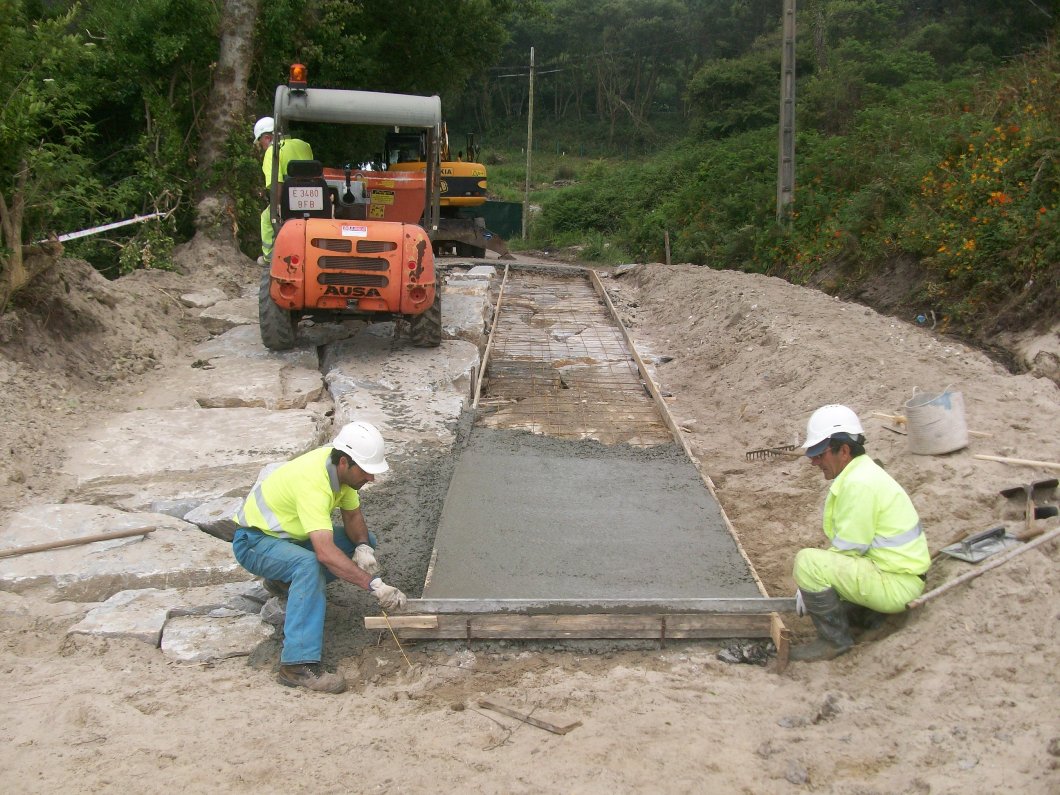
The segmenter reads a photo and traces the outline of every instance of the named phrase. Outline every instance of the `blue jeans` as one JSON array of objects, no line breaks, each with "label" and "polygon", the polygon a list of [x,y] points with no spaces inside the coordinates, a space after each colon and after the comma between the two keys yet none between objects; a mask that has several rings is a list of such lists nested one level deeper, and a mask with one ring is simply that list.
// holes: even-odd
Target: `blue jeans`
[{"label": "blue jeans", "polygon": [[[248,571],[264,578],[290,583],[284,626],[284,640],[280,661],[282,665],[291,665],[320,662],[322,658],[324,622],[326,607],[325,586],[336,577],[319,562],[309,540],[300,542],[272,537],[252,528],[242,527],[235,532],[232,545],[235,558]],[[356,546],[350,541],[341,525],[333,527],[335,544],[351,557]],[[374,549],[378,541],[370,532],[369,543]]]}]

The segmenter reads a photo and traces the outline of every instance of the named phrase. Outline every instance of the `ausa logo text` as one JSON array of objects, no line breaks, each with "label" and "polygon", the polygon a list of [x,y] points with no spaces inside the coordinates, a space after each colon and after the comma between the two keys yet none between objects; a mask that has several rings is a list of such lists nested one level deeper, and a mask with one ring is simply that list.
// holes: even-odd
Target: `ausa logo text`
[{"label": "ausa logo text", "polygon": [[368,297],[381,297],[381,294],[377,288],[350,286],[327,286],[323,295],[338,295],[357,298]]}]

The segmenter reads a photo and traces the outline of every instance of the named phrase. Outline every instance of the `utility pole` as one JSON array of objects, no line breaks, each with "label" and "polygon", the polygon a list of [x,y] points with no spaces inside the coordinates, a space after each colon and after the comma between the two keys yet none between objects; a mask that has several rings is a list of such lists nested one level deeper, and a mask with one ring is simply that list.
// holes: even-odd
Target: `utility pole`
[{"label": "utility pole", "polygon": [[796,0],[783,0],[783,34],[781,76],[781,89],[779,137],[778,174],[776,218],[779,225],[789,220],[794,200],[795,124],[794,116],[795,100],[795,20]]},{"label": "utility pole", "polygon": [[534,97],[534,48],[530,47],[530,56],[529,98],[528,107],[528,129],[527,138],[525,187],[522,220],[522,239],[527,239],[529,208],[529,197],[530,193],[533,135]]}]

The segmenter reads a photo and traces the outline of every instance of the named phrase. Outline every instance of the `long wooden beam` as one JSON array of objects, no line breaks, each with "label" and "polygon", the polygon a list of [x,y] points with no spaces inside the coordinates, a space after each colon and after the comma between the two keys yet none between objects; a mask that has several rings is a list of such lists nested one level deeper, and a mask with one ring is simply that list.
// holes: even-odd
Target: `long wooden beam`
[{"label": "long wooden beam", "polygon": [[748,597],[744,598],[682,598],[668,599],[634,598],[528,599],[520,598],[433,598],[409,600],[405,610],[410,614],[523,614],[538,613],[561,614],[624,613],[666,614],[673,613],[735,614],[757,614],[775,612],[795,612],[795,598]]},{"label": "long wooden beam", "polygon": [[770,614],[746,615],[720,614],[670,614],[664,615],[630,614],[529,615],[515,614],[437,614],[433,615],[390,615],[386,617],[365,617],[365,628],[372,630],[386,630],[389,626],[404,639],[463,639],[470,640],[519,639],[649,639],[655,640],[729,638],[771,638],[773,634],[773,619]]}]

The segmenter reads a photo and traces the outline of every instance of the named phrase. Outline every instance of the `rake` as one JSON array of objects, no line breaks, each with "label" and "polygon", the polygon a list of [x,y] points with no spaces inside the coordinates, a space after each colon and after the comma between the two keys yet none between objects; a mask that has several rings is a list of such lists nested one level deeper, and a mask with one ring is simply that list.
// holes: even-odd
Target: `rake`
[{"label": "rake", "polygon": [[797,458],[802,456],[802,453],[794,452],[798,449],[798,445],[789,444],[757,449],[746,452],[745,457],[746,461],[762,460],[779,457]]}]

